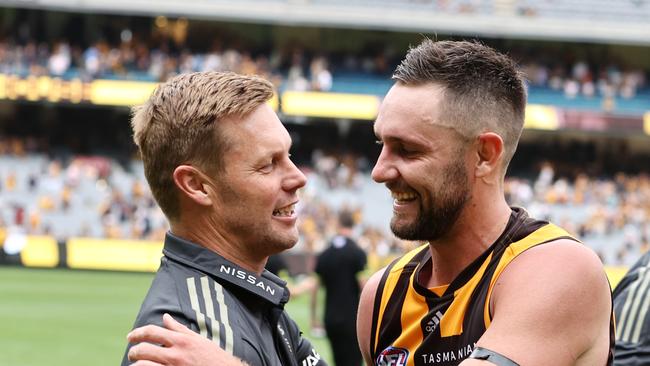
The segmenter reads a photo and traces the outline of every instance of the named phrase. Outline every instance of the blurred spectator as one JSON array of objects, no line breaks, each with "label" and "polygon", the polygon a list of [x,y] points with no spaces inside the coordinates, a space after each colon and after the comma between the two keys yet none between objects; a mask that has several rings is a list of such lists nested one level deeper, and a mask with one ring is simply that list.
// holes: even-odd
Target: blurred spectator
[{"label": "blurred spectator", "polygon": [[330,72],[327,67],[327,62],[325,58],[321,56],[313,59],[310,67],[311,75],[311,89],[317,91],[321,91],[328,92],[332,87],[332,76]]},{"label": "blurred spectator", "polygon": [[51,75],[58,76],[63,76],[65,72],[70,68],[71,62],[70,48],[68,44],[64,42],[59,42],[54,45],[52,53],[49,58],[48,63],[48,69]]},{"label": "blurred spectator", "polygon": [[[325,301],[324,322],[325,328],[331,347],[336,366],[359,366],[363,363],[356,336],[356,316],[362,284],[358,274],[365,268],[367,261],[366,255],[352,238],[353,231],[355,224],[352,213],[348,211],[341,211],[338,216],[338,226],[337,235],[332,238],[329,246],[317,257],[315,270],[325,290]],[[316,286],[312,303],[312,324],[316,324],[315,318],[318,290]]]},{"label": "blurred spectator", "polygon": [[281,271],[288,271],[289,269],[285,260],[282,254],[276,254],[269,257],[266,264],[265,269],[277,276],[279,276]]}]

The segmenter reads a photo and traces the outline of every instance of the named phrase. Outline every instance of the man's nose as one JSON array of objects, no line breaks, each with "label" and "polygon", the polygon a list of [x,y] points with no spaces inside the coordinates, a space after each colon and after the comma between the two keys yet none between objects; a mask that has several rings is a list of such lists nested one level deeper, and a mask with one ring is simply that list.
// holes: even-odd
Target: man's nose
[{"label": "man's nose", "polygon": [[380,155],[372,171],[371,176],[373,180],[379,183],[383,183],[391,180],[396,178],[399,174],[398,170],[397,170],[392,161],[388,155],[389,155],[385,147],[382,150]]},{"label": "man's nose", "polygon": [[285,190],[290,191],[294,191],[301,188],[305,186],[307,182],[307,179],[303,172],[290,160],[290,174],[288,178],[284,182],[284,186]]}]

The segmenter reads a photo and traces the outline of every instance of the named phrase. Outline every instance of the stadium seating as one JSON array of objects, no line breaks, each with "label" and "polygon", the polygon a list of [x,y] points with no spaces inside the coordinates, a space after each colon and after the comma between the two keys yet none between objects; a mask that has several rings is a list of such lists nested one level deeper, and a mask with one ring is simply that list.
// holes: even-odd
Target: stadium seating
[{"label": "stadium seating", "polygon": [[[159,209],[155,206],[145,184],[142,163],[133,160],[127,170],[109,158],[102,158],[109,167],[105,176],[98,175],[93,165],[78,159],[65,166],[42,155],[29,155],[24,157],[0,156],[0,176],[2,183],[0,194],[1,219],[9,228],[22,227],[26,233],[35,235],[48,234],[62,241],[72,237],[160,239],[168,226]],[[638,192],[631,188],[608,195],[614,185],[614,180],[589,179],[586,191],[576,189],[571,182],[560,180],[543,185],[517,177],[518,184],[523,184],[535,195],[511,196],[511,203],[526,206],[534,216],[548,219],[570,229],[601,255],[606,264],[630,265],[636,257],[637,252],[650,245],[650,225],[641,208],[650,202],[650,180],[645,176],[628,176],[626,180],[635,184]],[[306,233],[307,228],[301,226],[301,242],[296,246],[297,251],[318,250],[326,244],[325,239],[331,235],[330,228],[321,225],[330,221],[337,209],[344,207],[358,211],[362,221],[359,236],[366,230],[378,232],[388,240],[393,240],[386,224],[390,221],[392,200],[385,186],[374,183],[368,173],[357,172],[351,181],[346,178],[346,171],[340,166],[336,168],[334,185],[322,173],[307,167],[309,184],[301,194],[300,214],[302,221],[316,220],[321,223],[316,232]],[[66,186],[71,188],[66,208],[62,192]],[[16,214],[19,207],[24,211],[19,223]],[[146,230],[134,228],[146,221],[148,226]],[[577,198],[585,196],[584,203],[574,203]],[[11,175],[14,183],[6,184]],[[635,197],[631,208],[628,202]],[[320,216],[324,208],[327,216]]]}]

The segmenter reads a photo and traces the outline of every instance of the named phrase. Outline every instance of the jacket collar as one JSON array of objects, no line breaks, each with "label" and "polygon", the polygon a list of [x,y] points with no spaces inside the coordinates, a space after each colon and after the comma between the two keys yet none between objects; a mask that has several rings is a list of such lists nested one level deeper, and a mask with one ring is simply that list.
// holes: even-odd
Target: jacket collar
[{"label": "jacket collar", "polygon": [[219,254],[194,243],[167,232],[164,244],[163,253],[166,257],[213,276],[258,296],[275,305],[283,305],[289,300],[289,293],[285,282],[265,269],[260,276],[241,267],[227,260]]}]

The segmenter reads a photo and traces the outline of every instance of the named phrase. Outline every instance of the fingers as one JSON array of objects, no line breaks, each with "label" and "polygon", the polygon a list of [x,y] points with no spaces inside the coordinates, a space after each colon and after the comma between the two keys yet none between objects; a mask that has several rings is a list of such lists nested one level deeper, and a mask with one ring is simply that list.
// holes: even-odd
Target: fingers
[{"label": "fingers", "polygon": [[164,366],[164,365],[159,363],[146,360],[141,360],[131,364],[130,366]]},{"label": "fingers", "polygon": [[150,362],[155,365],[155,364],[159,364],[164,365],[168,364],[169,356],[169,350],[163,347],[148,343],[140,343],[132,347],[131,347],[128,353],[128,359],[131,361],[142,361],[146,366],[146,362]]},{"label": "fingers", "polygon": [[175,331],[182,333],[189,334],[195,334],[195,333],[184,325],[177,321],[170,315],[166,312],[163,316],[163,323],[166,328],[170,330]]},{"label": "fingers", "polygon": [[174,331],[170,330],[154,325],[147,325],[142,327],[134,329],[127,336],[127,340],[131,343],[135,343],[146,342],[150,343],[159,344],[169,347],[174,343]]}]

